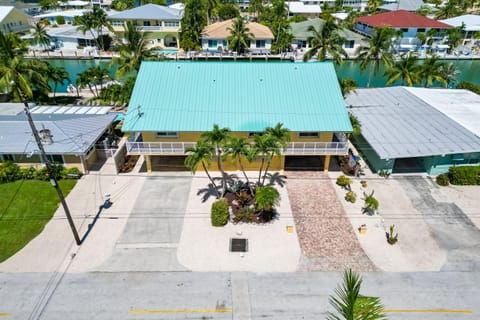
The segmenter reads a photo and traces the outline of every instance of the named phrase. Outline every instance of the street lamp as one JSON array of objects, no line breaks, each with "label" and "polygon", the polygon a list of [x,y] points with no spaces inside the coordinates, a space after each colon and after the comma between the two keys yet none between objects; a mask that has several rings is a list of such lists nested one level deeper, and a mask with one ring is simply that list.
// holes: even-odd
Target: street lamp
[{"label": "street lamp", "polygon": [[45,163],[50,182],[55,189],[57,193],[63,207],[69,224],[73,234],[75,240],[77,245],[81,245],[81,240],[76,229],[75,225],[68,207],[63,194],[58,184],[52,167],[46,156],[43,144],[33,121],[29,108],[28,104],[25,100],[24,105],[24,110],[28,120],[31,129],[38,147],[40,151],[39,155],[42,162]]}]

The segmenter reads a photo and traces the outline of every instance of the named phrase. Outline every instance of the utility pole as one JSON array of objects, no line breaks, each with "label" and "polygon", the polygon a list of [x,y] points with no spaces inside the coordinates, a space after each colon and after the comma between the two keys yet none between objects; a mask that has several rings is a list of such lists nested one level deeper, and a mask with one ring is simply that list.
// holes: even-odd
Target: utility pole
[{"label": "utility pole", "polygon": [[45,163],[50,181],[50,182],[55,189],[57,193],[65,212],[66,216],[74,237],[77,245],[81,245],[81,241],[77,231],[75,225],[68,207],[63,194],[59,186],[54,173],[51,165],[46,156],[42,141],[41,140],[32,118],[29,108],[28,102],[24,101],[24,110],[28,120],[31,129],[38,147],[40,151],[40,158],[43,163]]}]

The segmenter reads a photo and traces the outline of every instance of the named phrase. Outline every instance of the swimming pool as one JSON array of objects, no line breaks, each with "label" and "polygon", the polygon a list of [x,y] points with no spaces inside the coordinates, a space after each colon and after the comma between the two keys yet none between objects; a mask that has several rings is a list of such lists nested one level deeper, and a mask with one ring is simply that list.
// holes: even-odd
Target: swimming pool
[{"label": "swimming pool", "polygon": [[160,55],[173,54],[179,53],[177,49],[163,49],[161,50],[153,50],[152,52]]}]

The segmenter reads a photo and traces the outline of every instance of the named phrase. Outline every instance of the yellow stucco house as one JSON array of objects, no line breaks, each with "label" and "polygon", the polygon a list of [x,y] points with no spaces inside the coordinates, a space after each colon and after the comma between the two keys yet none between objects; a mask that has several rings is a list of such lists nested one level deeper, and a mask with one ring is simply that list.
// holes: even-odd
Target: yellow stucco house
[{"label": "yellow stucco house", "polygon": [[147,4],[142,6],[114,14],[108,16],[116,35],[123,39],[126,21],[132,21],[137,31],[143,33],[147,41],[146,48],[173,49],[180,49],[180,40],[181,20],[183,16],[183,10],[176,9],[164,6],[152,4]]},{"label": "yellow stucco house", "polygon": [[21,11],[17,9],[12,6],[0,6],[0,30],[4,33],[8,33],[12,32],[17,33],[27,33],[30,29],[29,20],[29,16]]},{"label": "yellow stucco house", "polygon": [[[132,95],[122,131],[130,132],[130,140],[127,144],[127,152],[131,155],[144,155],[148,172],[156,170],[186,170],[184,164],[186,148],[195,146],[203,132],[212,130],[214,124],[230,129],[233,135],[250,139],[256,134],[260,134],[267,128],[280,123],[291,131],[291,141],[280,156],[273,158],[271,170],[296,169],[307,169],[328,170],[331,156],[348,154],[348,148],[345,133],[352,130],[348,115],[332,63],[311,63],[307,64],[285,63],[256,63],[240,62],[236,63],[168,62],[147,61],[142,63]],[[256,170],[260,164],[258,160],[249,164],[245,162],[247,170]],[[226,170],[238,169],[226,160]],[[212,163],[209,169],[216,170],[216,164]]]}]

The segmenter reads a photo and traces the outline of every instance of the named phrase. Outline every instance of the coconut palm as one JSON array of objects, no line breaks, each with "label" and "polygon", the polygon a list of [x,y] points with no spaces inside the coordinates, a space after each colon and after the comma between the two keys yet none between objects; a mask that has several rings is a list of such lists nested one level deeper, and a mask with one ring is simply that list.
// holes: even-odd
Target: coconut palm
[{"label": "coconut palm", "polygon": [[127,21],[124,27],[125,30],[124,35],[125,42],[120,46],[120,56],[112,59],[111,65],[118,65],[119,67],[116,72],[117,79],[129,74],[138,73],[142,60],[149,60],[153,58],[151,50],[145,48],[146,41],[143,33],[138,32],[132,22],[133,21]]},{"label": "coconut palm", "polygon": [[449,0],[447,3],[440,7],[438,9],[435,13],[435,19],[438,20],[442,19],[446,19],[457,16],[462,14],[463,9],[462,8],[458,6],[458,4],[456,0]]},{"label": "coconut palm", "polygon": [[220,1],[218,0],[204,0],[206,5],[207,19],[207,25],[210,24],[210,21],[213,15],[213,11],[215,10],[220,3]]},{"label": "coconut palm", "polygon": [[329,18],[317,29],[313,26],[309,26],[308,32],[312,33],[312,36],[308,37],[307,41],[312,48],[305,53],[303,60],[306,61],[310,60],[313,55],[317,54],[317,61],[325,61],[328,53],[332,56],[334,61],[338,64],[343,63],[342,56],[346,59],[347,54],[342,46],[346,39],[339,35],[340,27],[334,22],[333,18]]},{"label": "coconut palm", "polygon": [[218,200],[221,196],[215,183],[208,170],[208,167],[211,163],[213,155],[215,151],[214,147],[210,144],[200,140],[197,142],[195,147],[186,148],[186,153],[188,153],[184,163],[186,167],[190,169],[192,173],[195,173],[199,165],[201,164],[211,183],[213,187],[217,193],[217,198]]},{"label": "coconut palm", "polygon": [[27,60],[22,57],[26,50],[26,43],[22,41],[18,35],[14,33],[5,34],[0,31],[0,88],[1,92],[7,93],[11,94],[14,101],[24,101],[33,98],[33,92],[38,91],[45,94],[50,90],[46,77],[47,71],[47,67],[46,63],[37,59]]},{"label": "coconut palm", "polygon": [[383,312],[383,306],[379,297],[371,297],[363,296],[359,293],[363,279],[357,273],[349,269],[344,272],[343,279],[343,284],[338,286],[335,290],[335,296],[330,296],[329,301],[330,305],[335,309],[336,313],[328,312],[326,320],[368,320],[387,319]]},{"label": "coconut palm", "polygon": [[63,84],[67,81],[70,81],[70,77],[68,72],[67,72],[65,68],[61,67],[57,67],[49,64],[48,67],[48,79],[52,82],[54,86],[53,91],[53,97],[55,98],[56,91],[59,84]]},{"label": "coconut palm", "polygon": [[214,124],[212,131],[208,131],[201,134],[201,138],[202,137],[206,143],[210,143],[214,148],[216,155],[217,166],[222,175],[222,195],[226,189],[226,174],[224,170],[222,159],[222,154],[226,143],[230,138],[230,129],[226,128],[221,128],[216,124]]},{"label": "coconut palm", "polygon": [[73,24],[77,26],[77,29],[83,33],[89,32],[93,39],[94,39],[97,46],[100,50],[104,50],[103,33],[103,28],[105,27],[112,31],[113,29],[110,23],[104,10],[98,7],[94,7],[92,11],[84,13],[82,16],[78,16],[74,18]]},{"label": "coconut palm", "polygon": [[281,151],[286,148],[291,139],[290,130],[286,128],[284,128],[282,123],[277,123],[275,127],[267,127],[265,130],[265,135],[271,139],[272,146],[271,151],[271,156],[267,157],[267,165],[264,172],[262,183],[264,185],[267,173],[269,169],[272,159],[274,155],[281,155]]},{"label": "coconut palm", "polygon": [[356,90],[358,86],[358,84],[356,80],[351,78],[345,78],[343,79],[339,79],[339,83],[343,97],[346,98],[347,95],[352,92],[356,92]]},{"label": "coconut palm", "polygon": [[104,40],[104,36],[103,31],[104,27],[108,29],[109,31],[113,32],[113,28],[110,23],[111,22],[107,19],[107,15],[106,12],[102,9],[98,7],[93,7],[91,14],[93,16],[94,26],[96,29],[98,37],[97,42],[99,38],[99,49],[104,50],[105,50]]},{"label": "coconut palm", "polygon": [[181,47],[185,50],[198,49],[200,41],[200,36],[204,28],[207,24],[206,15],[206,6],[205,1],[193,0],[185,0],[185,4],[184,13],[183,17],[181,21]]},{"label": "coconut palm", "polygon": [[[254,137],[254,143],[253,148],[255,156],[261,156],[261,163],[259,169],[259,174],[257,184],[261,186],[262,184],[260,183],[263,171],[264,175],[264,181],[268,170],[267,169],[269,166],[273,157],[275,154],[280,155],[280,149],[276,140],[271,135],[267,134],[260,135],[256,134]],[[265,164],[266,165],[265,172],[264,169]]]},{"label": "coconut palm", "polygon": [[226,149],[225,154],[231,156],[232,163],[238,163],[248,185],[250,186],[249,179],[244,169],[242,158],[249,160],[250,151],[249,149],[250,143],[246,139],[242,137],[238,138],[234,136],[231,136],[229,141],[226,145]]},{"label": "coconut palm", "polygon": [[247,28],[243,19],[240,15],[233,22],[233,26],[226,29],[230,32],[230,35],[227,37],[228,45],[230,49],[239,53],[244,53],[245,49],[249,47],[250,43],[253,39],[253,35],[248,28]]},{"label": "coconut palm", "polygon": [[424,81],[424,87],[430,87],[433,83],[435,81],[443,85],[448,85],[447,81],[443,78],[442,69],[444,64],[439,60],[439,56],[433,55],[433,56],[424,60],[420,68],[420,73],[421,77]]},{"label": "coconut palm", "polygon": [[462,25],[458,27],[447,29],[445,33],[447,37],[447,43],[449,47],[450,52],[454,52],[452,51],[461,43],[463,36],[462,38],[462,33],[463,33],[465,29],[465,25],[463,22]]},{"label": "coconut palm", "polygon": [[95,92],[91,84],[91,76],[86,70],[82,72],[78,74],[77,73],[77,77],[75,81],[75,85],[77,90],[77,96],[79,96],[79,89],[84,89],[87,85],[89,89],[93,96],[96,96]]},{"label": "coconut palm", "polygon": [[360,70],[363,71],[371,64],[373,64],[368,78],[367,87],[371,86],[370,85],[372,75],[378,73],[381,63],[388,68],[393,63],[393,55],[391,51],[392,47],[392,39],[396,32],[388,26],[385,26],[380,28],[374,28],[371,38],[368,41],[370,45],[360,47],[359,52],[360,52],[357,59],[361,60],[360,66]]},{"label": "coconut palm", "polygon": [[460,72],[455,66],[452,62],[448,63],[444,63],[440,68],[440,72],[442,77],[445,81],[445,87],[447,88],[456,83],[457,81],[456,74],[460,73]]},{"label": "coconut palm", "polygon": [[32,41],[34,45],[40,46],[45,50],[50,44],[50,39],[46,32],[46,30],[45,26],[42,22],[38,22],[34,25],[34,29],[32,33],[33,38]]},{"label": "coconut palm", "polygon": [[420,69],[417,58],[415,54],[410,52],[399,60],[394,62],[392,66],[386,70],[385,75],[389,76],[385,85],[389,86],[400,79],[402,80],[402,85],[412,86],[416,84],[421,83]]}]

